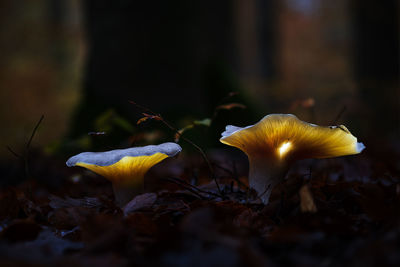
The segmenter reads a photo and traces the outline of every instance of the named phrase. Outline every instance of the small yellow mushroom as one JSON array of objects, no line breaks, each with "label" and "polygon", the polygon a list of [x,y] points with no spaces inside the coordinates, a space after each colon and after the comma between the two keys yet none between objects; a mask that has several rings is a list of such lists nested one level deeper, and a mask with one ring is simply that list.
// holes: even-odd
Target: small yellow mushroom
[{"label": "small yellow mushroom", "polygon": [[299,159],[314,158],[326,158],[357,154],[361,152],[365,147],[362,143],[357,143],[357,138],[353,136],[344,125],[324,127],[302,121],[292,114],[269,114],[257,123],[243,128],[234,126],[228,125],[222,135],[221,142],[225,144],[239,148],[248,155],[250,168],[249,173],[249,184],[251,188],[255,189],[264,203],[267,204],[273,187],[283,180],[289,168],[290,164]]},{"label": "small yellow mushroom", "polygon": [[67,166],[78,166],[83,167],[103,176],[112,182],[114,192],[117,204],[121,206],[125,204],[130,200],[138,193],[143,190],[143,184],[144,176],[151,167],[168,157],[172,157],[178,154],[182,149],[177,143],[165,143],[158,145],[152,145],[141,147],[136,147],[125,149],[121,149],[104,152],[84,152],[72,157],[66,162]]}]

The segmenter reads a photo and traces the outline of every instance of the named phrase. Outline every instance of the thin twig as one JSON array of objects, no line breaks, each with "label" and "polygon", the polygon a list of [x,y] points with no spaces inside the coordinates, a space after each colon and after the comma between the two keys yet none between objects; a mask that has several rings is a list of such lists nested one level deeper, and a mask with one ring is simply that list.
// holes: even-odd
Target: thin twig
[{"label": "thin twig", "polygon": [[266,194],[269,189],[271,188],[271,184],[270,183],[266,189],[265,189],[263,193],[257,196],[257,199],[258,197],[261,201],[263,199],[261,197],[265,194]]},{"label": "thin twig", "polygon": [[222,192],[221,190],[218,182],[216,178],[215,173],[209,160],[202,148],[201,148],[192,141],[182,136],[182,135],[177,129],[173,127],[161,117],[161,121],[169,128],[179,135],[179,139],[181,139],[185,141],[190,144],[197,149],[202,156],[207,165],[210,172],[210,174],[212,178],[216,184],[218,191],[222,196]]},{"label": "thin twig", "polygon": [[27,143],[26,148],[29,149],[30,145],[37,130],[39,126],[44,118],[44,116],[43,114],[37,123],[34,129],[33,130],[31,135],[30,138]]},{"label": "thin twig", "polygon": [[30,137],[26,145],[26,146],[23,159],[24,159],[24,164],[25,174],[27,178],[31,178],[30,174],[28,158],[29,158],[29,149],[32,141],[34,137],[39,126],[44,118],[44,114],[43,116],[42,114],[39,120],[34,128]]},{"label": "thin twig", "polygon": [[16,157],[19,159],[23,158],[22,157],[22,156],[18,154],[14,151],[8,146],[6,146],[7,150],[11,153]]},{"label": "thin twig", "polygon": [[229,169],[222,166],[216,163],[213,163],[214,166],[224,171],[230,175],[236,181],[239,186],[243,186],[245,189],[249,189],[249,187],[247,185],[240,181],[237,175],[236,168],[236,166],[233,161],[233,165],[234,171],[229,170]]},{"label": "thin twig", "polygon": [[173,183],[187,190],[192,193],[198,197],[203,200],[206,199],[206,198],[191,188],[183,184],[178,182],[171,178],[162,178],[162,180],[166,180],[165,181]]},{"label": "thin twig", "polygon": [[191,184],[184,180],[179,178],[172,178],[182,183],[183,184],[187,185],[196,190],[199,192],[206,194],[212,195],[216,197],[221,197],[223,196],[212,192],[201,189],[196,186]]},{"label": "thin twig", "polygon": [[337,125],[338,122],[341,117],[346,110],[348,108],[344,105],[339,112],[336,117],[331,124],[332,125]]},{"label": "thin twig", "polygon": [[238,182],[238,184],[242,185],[246,190],[250,190],[249,186],[244,183],[240,181],[239,176],[237,170],[236,162],[232,160],[233,175],[234,179]]},{"label": "thin twig", "polygon": [[151,113],[154,115],[158,116],[161,115],[154,112],[148,108],[141,105],[131,100],[129,100],[129,104],[130,103],[136,106],[146,112]]},{"label": "thin twig", "polygon": [[201,193],[215,196],[216,197],[221,197],[223,196],[212,192],[211,192],[203,190],[189,183],[184,180],[179,178],[173,177],[174,178],[170,178],[168,179],[172,179],[184,185],[188,186],[193,189],[196,190]]},{"label": "thin twig", "polygon": [[[26,142],[25,150],[24,150],[22,155],[20,155],[14,151],[8,146],[6,146],[9,152],[10,152],[22,162],[24,169],[25,174],[25,178],[30,178],[29,163],[28,164],[29,149],[32,141],[39,126],[43,120],[44,119],[44,115],[42,115],[39,120],[35,126],[27,143]],[[31,198],[32,196],[32,191],[30,185],[28,185],[27,194],[27,196]]]},{"label": "thin twig", "polygon": [[161,114],[156,113],[150,109],[146,107],[140,105],[135,102],[130,100],[130,103],[135,105],[141,109],[155,116],[157,116],[160,121],[176,134],[179,136],[179,139],[182,139],[193,146],[194,147],[199,151],[206,163],[209,169],[211,177],[215,182],[217,186],[218,190],[218,191],[222,196],[222,192],[215,176],[215,174],[210,162],[208,158],[202,148],[201,148],[192,141],[182,136],[182,135],[179,131],[179,130],[174,127],[161,116]]}]

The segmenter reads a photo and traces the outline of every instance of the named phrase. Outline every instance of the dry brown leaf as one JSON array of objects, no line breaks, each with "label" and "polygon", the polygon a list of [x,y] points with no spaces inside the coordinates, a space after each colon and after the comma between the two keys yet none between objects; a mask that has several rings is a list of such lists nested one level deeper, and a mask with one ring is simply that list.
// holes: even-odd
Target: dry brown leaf
[{"label": "dry brown leaf", "polygon": [[146,117],[150,119],[161,120],[162,120],[162,119],[160,115],[152,115],[145,113],[141,113]]},{"label": "dry brown leaf", "polygon": [[137,121],[137,125],[146,121],[149,119],[159,120],[158,121],[162,120],[162,118],[158,115],[152,115],[145,113],[141,113],[145,116],[141,118]]},{"label": "dry brown leaf", "polygon": [[300,188],[299,192],[300,198],[300,208],[302,212],[308,212],[313,213],[317,212],[317,208],[308,185],[304,185]]},{"label": "dry brown leaf", "polygon": [[157,195],[154,193],[147,193],[136,196],[134,199],[127,203],[123,209],[125,215],[127,215],[134,212],[135,211],[145,208],[150,208],[154,204],[157,199]]},{"label": "dry brown leaf", "polygon": [[137,122],[137,126],[138,125],[146,121],[147,119],[148,121],[148,117],[144,117],[140,118]]}]

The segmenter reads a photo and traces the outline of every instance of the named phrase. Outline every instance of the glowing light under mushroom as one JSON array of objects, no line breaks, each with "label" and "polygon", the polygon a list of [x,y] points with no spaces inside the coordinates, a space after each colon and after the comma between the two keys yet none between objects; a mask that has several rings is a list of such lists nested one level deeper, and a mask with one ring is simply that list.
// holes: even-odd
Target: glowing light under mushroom
[{"label": "glowing light under mushroom", "polygon": [[284,142],[278,149],[280,157],[284,156],[290,149],[292,145],[292,143],[288,141],[289,142]]}]

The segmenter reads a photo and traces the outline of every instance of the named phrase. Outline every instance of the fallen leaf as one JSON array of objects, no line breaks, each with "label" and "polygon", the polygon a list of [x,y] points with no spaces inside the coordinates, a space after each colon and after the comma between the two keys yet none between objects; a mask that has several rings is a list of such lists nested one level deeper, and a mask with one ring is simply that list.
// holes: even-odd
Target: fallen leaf
[{"label": "fallen leaf", "polygon": [[157,195],[154,193],[147,193],[136,196],[133,200],[132,200],[125,205],[123,209],[124,214],[127,215],[141,209],[146,208],[151,208],[157,199]]},{"label": "fallen leaf", "polygon": [[300,198],[300,208],[302,212],[308,212],[313,213],[317,212],[317,208],[308,185],[304,185],[300,188],[299,192]]}]

